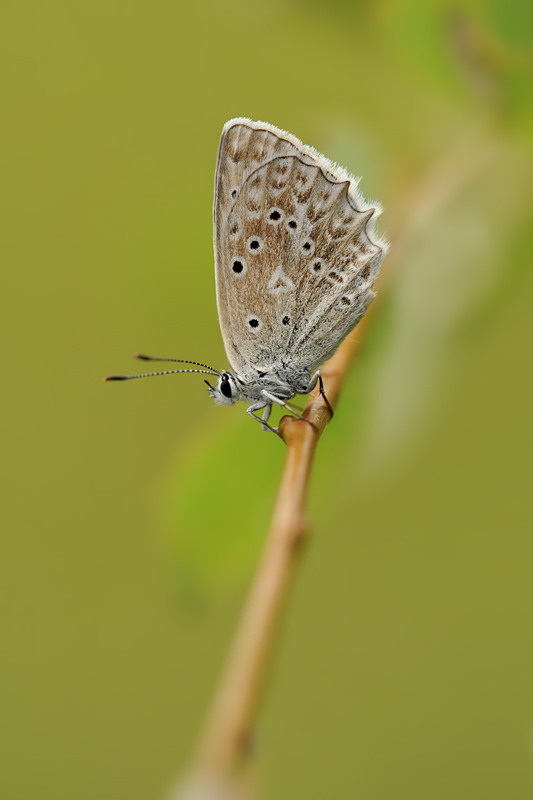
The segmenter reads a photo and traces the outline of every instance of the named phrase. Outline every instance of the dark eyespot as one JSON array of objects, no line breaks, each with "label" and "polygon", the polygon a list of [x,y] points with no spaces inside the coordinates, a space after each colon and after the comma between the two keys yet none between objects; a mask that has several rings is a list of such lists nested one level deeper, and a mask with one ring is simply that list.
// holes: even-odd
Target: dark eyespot
[{"label": "dark eyespot", "polygon": [[230,381],[226,379],[227,380],[222,380],[221,384],[220,385],[220,390],[223,395],[228,398],[231,398],[232,396],[231,386]]},{"label": "dark eyespot", "polygon": [[317,273],[317,274],[321,272],[323,268],[324,264],[324,262],[320,259],[316,259],[311,263],[311,268],[312,272]]},{"label": "dark eyespot", "polygon": [[301,249],[304,254],[311,255],[314,251],[315,245],[312,239],[306,238],[301,245]]},{"label": "dark eyespot", "polygon": [[251,314],[245,318],[245,323],[247,328],[252,331],[257,332],[262,328],[262,320],[255,314]]},{"label": "dark eyespot", "polygon": [[284,213],[282,209],[275,207],[273,207],[268,210],[267,215],[267,222],[272,225],[278,225],[283,218],[284,217]]},{"label": "dark eyespot", "polygon": [[258,254],[262,250],[263,246],[263,242],[258,236],[253,236],[248,239],[247,244],[248,251],[254,254]]},{"label": "dark eyespot", "polygon": [[237,191],[235,188],[233,191],[232,189],[231,195],[232,199],[235,199],[237,196]]},{"label": "dark eyespot", "polygon": [[290,317],[287,315],[285,315],[282,319],[282,324],[286,326],[288,326],[290,323]]},{"label": "dark eyespot", "polygon": [[240,258],[233,259],[231,268],[233,273],[237,275],[243,275],[247,270],[247,264],[245,260]]},{"label": "dark eyespot", "polygon": [[290,219],[287,224],[289,228],[293,229],[293,230],[297,228],[297,224],[296,220],[292,219]]}]

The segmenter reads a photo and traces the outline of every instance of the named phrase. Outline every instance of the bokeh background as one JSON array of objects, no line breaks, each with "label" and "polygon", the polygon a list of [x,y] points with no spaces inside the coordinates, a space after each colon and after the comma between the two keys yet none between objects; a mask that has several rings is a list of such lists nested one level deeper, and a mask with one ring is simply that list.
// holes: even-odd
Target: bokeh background
[{"label": "bokeh background", "polygon": [[215,308],[211,208],[217,143],[223,123],[234,115],[269,120],[363,176],[362,191],[386,206],[380,225],[393,242],[361,350],[335,416],[320,445],[311,496],[312,537],[304,555],[276,655],[256,737],[263,798],[526,799],[533,793],[533,531],[531,506],[533,279],[531,265],[533,4],[508,0],[483,2],[250,0],[132,3],[121,1],[7,3],[2,13],[2,293],[2,610],[0,794],[11,800],[137,800],[162,797],[187,761],[211,696],[259,555],[284,455],[280,441],[259,433],[242,407],[214,408],[198,375],[103,385],[102,376],[137,370],[129,355],[134,350],[226,365]]}]

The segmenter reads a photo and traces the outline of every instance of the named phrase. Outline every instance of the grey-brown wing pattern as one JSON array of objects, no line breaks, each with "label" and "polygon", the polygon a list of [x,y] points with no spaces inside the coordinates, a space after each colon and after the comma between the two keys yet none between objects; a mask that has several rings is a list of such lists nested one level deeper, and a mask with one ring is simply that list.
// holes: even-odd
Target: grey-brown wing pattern
[{"label": "grey-brown wing pattern", "polygon": [[230,364],[241,373],[247,364],[266,370],[287,366],[313,368],[328,358],[361,317],[374,296],[372,287],[385,253],[385,243],[372,240],[373,220],[379,209],[365,204],[357,192],[355,181],[321,155],[299,143],[294,137],[264,123],[236,120],[226,124],[222,137],[217,168],[215,199],[215,249],[218,305],[222,333]]}]

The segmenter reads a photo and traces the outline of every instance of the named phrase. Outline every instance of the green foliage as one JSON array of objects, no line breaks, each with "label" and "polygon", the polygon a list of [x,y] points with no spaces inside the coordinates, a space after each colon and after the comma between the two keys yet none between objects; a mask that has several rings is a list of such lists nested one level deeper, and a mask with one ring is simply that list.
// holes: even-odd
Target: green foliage
[{"label": "green foliage", "polygon": [[[211,595],[248,582],[258,556],[268,523],[283,462],[284,446],[276,436],[264,434],[244,413],[244,407],[239,407],[240,415],[234,415],[233,424],[206,425],[204,430],[195,430],[187,446],[181,449],[178,464],[169,475],[163,499],[167,529],[173,538],[173,563],[178,579],[178,589],[191,599],[203,597],[206,592]],[[250,437],[255,435],[254,445],[250,448]],[[227,409],[215,409],[219,414]]]}]

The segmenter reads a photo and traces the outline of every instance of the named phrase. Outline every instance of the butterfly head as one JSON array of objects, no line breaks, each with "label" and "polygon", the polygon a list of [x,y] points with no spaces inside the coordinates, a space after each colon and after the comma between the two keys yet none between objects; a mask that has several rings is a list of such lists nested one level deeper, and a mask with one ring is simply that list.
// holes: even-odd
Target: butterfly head
[{"label": "butterfly head", "polygon": [[220,374],[214,388],[206,379],[205,382],[208,387],[209,394],[218,404],[225,405],[232,405],[240,399],[241,393],[233,374],[229,372],[224,372]]}]

